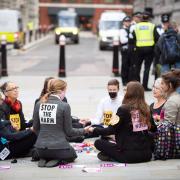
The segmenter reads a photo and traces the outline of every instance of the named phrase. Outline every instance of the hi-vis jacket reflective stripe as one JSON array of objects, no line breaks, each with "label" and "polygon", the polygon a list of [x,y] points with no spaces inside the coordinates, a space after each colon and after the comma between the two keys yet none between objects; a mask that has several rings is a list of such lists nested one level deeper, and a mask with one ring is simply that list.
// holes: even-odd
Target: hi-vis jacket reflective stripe
[{"label": "hi-vis jacket reflective stripe", "polygon": [[149,22],[142,22],[138,23],[135,27],[136,41],[136,46],[139,47],[153,46],[155,42],[154,41],[154,32],[153,34],[155,26],[155,25]]}]

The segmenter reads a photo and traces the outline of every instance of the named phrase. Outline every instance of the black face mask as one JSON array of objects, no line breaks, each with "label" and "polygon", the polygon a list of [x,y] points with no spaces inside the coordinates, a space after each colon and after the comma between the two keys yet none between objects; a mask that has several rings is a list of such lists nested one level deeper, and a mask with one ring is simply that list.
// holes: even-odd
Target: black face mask
[{"label": "black face mask", "polygon": [[113,99],[117,96],[117,92],[109,92],[109,95],[111,99]]}]

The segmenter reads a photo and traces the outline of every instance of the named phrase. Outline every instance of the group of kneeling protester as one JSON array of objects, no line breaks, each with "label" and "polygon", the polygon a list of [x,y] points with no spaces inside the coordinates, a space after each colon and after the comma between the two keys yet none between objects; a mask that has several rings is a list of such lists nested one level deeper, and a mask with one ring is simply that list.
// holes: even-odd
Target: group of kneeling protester
[{"label": "group of kneeling protester", "polygon": [[[13,158],[32,156],[32,160],[38,160],[38,167],[54,167],[62,163],[66,163],[73,162],[77,157],[76,152],[69,142],[81,142],[86,138],[96,137],[94,145],[96,149],[100,151],[97,156],[101,161],[116,161],[122,163],[136,163],[147,162],[152,159],[152,154],[154,154],[154,159],[169,159],[180,158],[180,94],[176,91],[180,86],[180,70],[176,69],[164,74],[155,81],[153,88],[153,94],[156,100],[153,104],[149,105],[145,102],[144,89],[140,82],[132,81],[128,83],[122,100],[122,104],[118,104],[116,112],[111,115],[105,126],[101,123],[95,125],[88,120],[80,120],[72,117],[70,107],[65,96],[66,93],[67,83],[63,80],[51,77],[46,79],[44,83],[44,87],[39,97],[35,102],[33,117],[31,121],[26,121],[22,109],[22,105],[18,98],[19,89],[15,83],[11,82],[6,82],[1,86],[1,90],[4,95],[1,99],[0,106],[0,159],[3,160]],[[113,92],[110,90],[117,86],[117,80],[113,79],[108,82],[109,102],[113,103],[116,100],[118,91]],[[119,83],[117,90],[119,90]]]}]

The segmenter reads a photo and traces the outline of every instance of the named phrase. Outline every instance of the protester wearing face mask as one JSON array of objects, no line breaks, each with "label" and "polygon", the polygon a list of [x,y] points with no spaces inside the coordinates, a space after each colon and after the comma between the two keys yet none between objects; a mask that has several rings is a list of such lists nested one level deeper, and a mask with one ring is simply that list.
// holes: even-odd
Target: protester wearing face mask
[{"label": "protester wearing face mask", "polygon": [[107,85],[108,95],[109,96],[104,97],[100,102],[97,108],[97,110],[96,114],[94,118],[90,119],[92,125],[104,125],[102,126],[107,127],[109,124],[109,122],[113,114],[116,114],[118,108],[122,103],[122,101],[123,97],[122,97],[118,94],[119,90],[119,81],[117,79],[113,79],[109,81]]},{"label": "protester wearing face mask", "polygon": [[69,143],[66,138],[67,137],[84,135],[87,130],[82,128],[76,129],[72,128],[72,123],[70,106],[65,102],[62,101],[66,93],[67,83],[63,81],[58,79],[54,79],[53,81],[50,81],[48,91],[41,99],[36,105],[34,109],[33,120],[33,128],[38,137],[35,146],[37,148],[40,159],[38,166],[41,167],[53,167],[58,165],[59,163],[70,162],[74,161],[77,157],[74,149]]}]

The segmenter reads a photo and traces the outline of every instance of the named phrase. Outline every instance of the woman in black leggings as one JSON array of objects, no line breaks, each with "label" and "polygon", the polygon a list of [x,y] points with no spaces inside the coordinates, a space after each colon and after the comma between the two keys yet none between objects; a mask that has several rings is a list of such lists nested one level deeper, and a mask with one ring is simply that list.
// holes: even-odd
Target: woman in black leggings
[{"label": "woman in black leggings", "polygon": [[129,82],[127,85],[127,90],[123,100],[123,104],[118,110],[116,114],[112,117],[111,121],[111,125],[107,128],[101,129],[103,128],[97,128],[89,127],[89,131],[94,133],[96,135],[106,135],[115,134],[115,143],[106,140],[100,139],[95,141],[95,146],[100,152],[98,155],[98,159],[106,161],[110,160],[117,161],[123,163],[137,163],[150,161],[152,156],[151,147],[151,142],[147,131],[151,128],[150,117],[150,111],[149,107],[146,103],[144,97],[144,90],[142,85],[138,82]]}]

